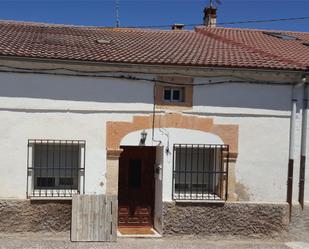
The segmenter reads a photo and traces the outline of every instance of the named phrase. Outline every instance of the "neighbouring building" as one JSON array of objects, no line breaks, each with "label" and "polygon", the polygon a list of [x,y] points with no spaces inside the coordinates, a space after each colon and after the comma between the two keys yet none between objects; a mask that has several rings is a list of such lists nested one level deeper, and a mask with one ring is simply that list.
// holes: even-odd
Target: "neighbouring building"
[{"label": "neighbouring building", "polygon": [[0,232],[66,231],[70,229],[71,199],[74,194],[102,194],[118,196],[118,228],[154,228],[160,235],[181,235],[185,234],[268,237],[286,235],[306,238],[309,233],[309,186],[308,159],[308,117],[309,33],[297,32],[256,30],[201,26],[191,30],[183,30],[180,24],[174,26],[173,30],[164,30],[88,27],[1,21],[0,26],[0,205]]}]

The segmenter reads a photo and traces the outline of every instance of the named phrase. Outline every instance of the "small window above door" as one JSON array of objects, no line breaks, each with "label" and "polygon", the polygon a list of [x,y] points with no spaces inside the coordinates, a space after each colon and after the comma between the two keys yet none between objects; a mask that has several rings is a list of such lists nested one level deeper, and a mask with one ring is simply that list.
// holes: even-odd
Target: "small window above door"
[{"label": "small window above door", "polygon": [[189,77],[175,76],[157,76],[158,82],[155,86],[155,103],[157,108],[170,109],[176,108],[177,110],[184,109],[192,108],[193,104],[193,78]]},{"label": "small window above door", "polygon": [[182,87],[164,87],[164,101],[167,102],[184,102],[184,88]]}]

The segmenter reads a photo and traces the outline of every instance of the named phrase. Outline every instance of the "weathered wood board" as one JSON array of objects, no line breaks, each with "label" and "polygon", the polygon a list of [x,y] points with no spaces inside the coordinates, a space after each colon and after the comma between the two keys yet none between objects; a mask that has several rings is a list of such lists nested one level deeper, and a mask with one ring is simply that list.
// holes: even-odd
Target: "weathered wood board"
[{"label": "weathered wood board", "polygon": [[102,195],[74,195],[72,199],[72,212],[71,235],[71,241],[117,241],[117,209],[118,205],[116,196]]}]

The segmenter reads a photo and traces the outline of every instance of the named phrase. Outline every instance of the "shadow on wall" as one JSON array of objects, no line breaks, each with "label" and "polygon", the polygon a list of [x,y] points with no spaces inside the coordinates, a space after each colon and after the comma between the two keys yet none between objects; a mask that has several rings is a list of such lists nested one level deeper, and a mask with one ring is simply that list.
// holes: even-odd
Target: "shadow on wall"
[{"label": "shadow on wall", "polygon": [[[104,103],[138,103],[153,104],[153,83],[144,81],[137,81],[118,79],[97,78],[51,75],[29,74],[7,73],[0,73],[0,97],[15,97],[59,100],[76,101],[83,101]],[[253,108],[259,109],[280,110],[285,111],[290,110],[291,90],[291,86],[257,85],[227,83],[227,84],[208,86],[196,86],[194,90],[194,106],[226,107]]]},{"label": "shadow on wall", "polygon": [[152,91],[153,87],[151,83],[138,82],[129,80],[113,79],[99,78],[81,77],[67,76],[51,75],[29,74],[1,73],[0,76],[1,80],[0,87],[0,96],[5,97],[12,97],[35,98],[74,101],[81,101],[123,103],[153,103],[153,98]]},{"label": "shadow on wall", "polygon": [[195,87],[194,94],[194,106],[202,106],[233,107],[253,108],[262,109],[279,110],[286,111],[290,110],[291,102],[291,97],[292,87],[285,85],[262,85],[252,84],[252,85],[240,83],[230,83],[218,85],[208,86],[199,86]]}]

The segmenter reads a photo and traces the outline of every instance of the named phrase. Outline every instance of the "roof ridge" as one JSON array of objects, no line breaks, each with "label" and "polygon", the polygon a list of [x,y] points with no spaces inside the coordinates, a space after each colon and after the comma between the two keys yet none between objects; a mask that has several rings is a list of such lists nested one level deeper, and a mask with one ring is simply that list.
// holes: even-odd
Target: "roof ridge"
[{"label": "roof ridge", "polygon": [[10,20],[0,19],[0,24],[13,24],[27,26],[32,25],[30,26],[43,27],[49,27],[70,28],[84,29],[103,30],[114,30],[133,31],[154,32],[195,32],[192,30],[173,30],[153,29],[149,28],[119,27],[98,26],[74,25],[76,24],[60,24],[50,23],[40,22],[22,21]]},{"label": "roof ridge", "polygon": [[234,45],[239,46],[243,48],[248,49],[253,52],[256,52],[260,54],[268,57],[277,59],[283,62],[296,65],[296,66],[301,67],[308,68],[307,65],[298,62],[294,60],[282,57],[278,55],[274,54],[270,52],[265,51],[261,49],[255,48],[249,45],[243,44],[245,43],[237,42],[235,41],[211,32],[212,31],[210,30],[214,28],[211,28],[207,29],[200,29],[200,31],[197,30],[197,32],[205,33],[211,37],[218,40],[229,43]]},{"label": "roof ridge", "polygon": [[137,28],[131,27],[121,27],[101,26],[97,26],[74,24],[62,24],[42,22],[28,21],[22,21],[12,20],[0,19],[0,24],[2,23],[22,25],[29,25],[47,27],[57,27],[62,28],[60,27],[89,29],[105,30],[103,29],[110,30],[131,30],[135,31],[158,32],[193,32],[197,30],[212,30],[216,29],[225,30],[246,31],[255,32],[275,32],[286,33],[305,34],[309,35],[309,32],[299,31],[282,30],[264,29],[237,28],[229,27],[219,27],[221,26],[214,27],[196,26],[194,30],[174,30],[168,29],[170,30],[160,29],[143,28],[135,27]]},{"label": "roof ridge", "polygon": [[[0,19],[0,23],[14,24],[23,25],[44,26],[43,27],[49,26],[55,27],[53,26],[60,27],[73,27],[90,28],[97,28],[101,26],[87,26],[83,25],[65,24],[47,23],[43,22],[27,21],[9,20],[4,19]],[[110,27],[105,27],[108,28]]]},{"label": "roof ridge", "polygon": [[294,33],[305,34],[309,34],[309,30],[308,32],[302,31],[295,31],[285,30],[267,29],[261,29],[247,28],[243,28],[225,27],[219,27],[221,26],[213,27],[197,26],[194,28],[199,29],[208,30],[215,29],[228,30],[243,31],[260,32],[275,32]]}]

